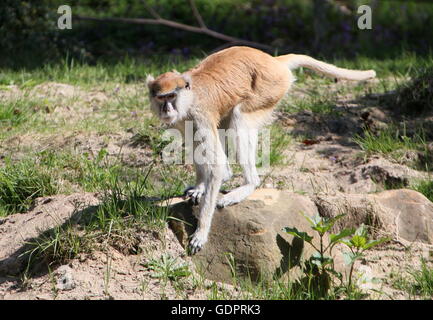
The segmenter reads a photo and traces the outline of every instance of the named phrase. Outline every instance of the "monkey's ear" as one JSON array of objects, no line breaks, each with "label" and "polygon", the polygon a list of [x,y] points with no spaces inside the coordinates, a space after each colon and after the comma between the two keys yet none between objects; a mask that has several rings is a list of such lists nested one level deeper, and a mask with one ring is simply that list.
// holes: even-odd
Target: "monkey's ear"
[{"label": "monkey's ear", "polygon": [[155,80],[153,76],[149,74],[146,79],[146,83],[149,88],[150,88],[151,85],[154,80]]},{"label": "monkey's ear", "polygon": [[192,81],[191,77],[189,73],[186,73],[182,75],[183,78],[185,82],[185,89],[191,89],[191,81]]}]

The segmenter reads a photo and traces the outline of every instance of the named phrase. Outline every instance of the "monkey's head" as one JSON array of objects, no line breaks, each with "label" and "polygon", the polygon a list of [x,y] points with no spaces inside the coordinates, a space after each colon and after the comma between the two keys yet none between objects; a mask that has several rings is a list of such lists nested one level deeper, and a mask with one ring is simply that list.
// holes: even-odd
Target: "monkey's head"
[{"label": "monkey's head", "polygon": [[155,80],[150,74],[147,78],[147,85],[149,89],[149,93],[152,111],[164,122],[169,124],[173,124],[176,122],[185,118],[189,108],[192,103],[192,97],[190,80],[188,76],[175,72],[168,72],[158,76]]}]

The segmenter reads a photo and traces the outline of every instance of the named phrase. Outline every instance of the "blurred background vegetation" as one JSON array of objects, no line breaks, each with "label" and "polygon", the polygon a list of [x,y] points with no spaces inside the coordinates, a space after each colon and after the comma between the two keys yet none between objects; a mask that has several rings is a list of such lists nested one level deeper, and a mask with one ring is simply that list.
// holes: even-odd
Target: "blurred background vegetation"
[{"label": "blurred background vegetation", "polygon": [[[210,29],[232,36],[269,45],[282,52],[300,52],[314,55],[319,58],[341,58],[350,59],[360,55],[373,58],[390,58],[409,52],[431,57],[433,33],[433,2],[425,0],[328,0],[195,0],[196,4],[206,24]],[[152,56],[165,55],[181,58],[207,53],[224,44],[223,41],[207,36],[158,25],[143,25],[114,22],[97,22],[74,19],[74,15],[98,17],[152,18],[141,0],[23,0],[1,0],[0,5],[0,67],[13,68],[34,68],[46,63],[55,63],[67,56],[88,64],[104,61],[117,61],[124,56],[146,59]],[[164,18],[190,25],[198,26],[188,2],[184,0],[150,0],[145,1]],[[370,5],[373,12],[373,30],[360,30],[357,26],[357,7],[362,4]],[[57,8],[65,3],[72,7],[72,30],[58,30],[57,25]],[[318,5],[322,10],[319,18],[317,11]]]}]

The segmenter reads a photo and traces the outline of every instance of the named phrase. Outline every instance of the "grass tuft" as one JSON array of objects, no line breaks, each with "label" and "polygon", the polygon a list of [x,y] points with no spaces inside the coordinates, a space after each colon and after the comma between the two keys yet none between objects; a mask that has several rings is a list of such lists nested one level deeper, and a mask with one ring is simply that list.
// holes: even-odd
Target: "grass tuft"
[{"label": "grass tuft", "polygon": [[415,190],[421,193],[431,201],[433,202],[433,180],[429,179],[431,180],[426,180],[422,181],[415,186],[414,189]]},{"label": "grass tuft", "polygon": [[416,70],[414,77],[409,81],[401,85],[397,88],[395,96],[394,94],[388,103],[392,106],[391,107],[406,115],[422,115],[433,111],[433,67]]},{"label": "grass tuft", "polygon": [[36,198],[56,194],[58,189],[55,181],[51,175],[45,170],[39,168],[35,162],[30,160],[26,160],[15,164],[11,164],[9,160],[4,168],[0,168],[0,215],[5,215],[27,211],[31,206]]}]

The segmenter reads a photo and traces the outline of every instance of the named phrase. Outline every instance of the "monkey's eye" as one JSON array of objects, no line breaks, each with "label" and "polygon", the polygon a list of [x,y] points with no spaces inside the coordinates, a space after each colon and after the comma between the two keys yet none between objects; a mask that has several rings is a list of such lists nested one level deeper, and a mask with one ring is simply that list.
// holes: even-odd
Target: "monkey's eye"
[{"label": "monkey's eye", "polygon": [[176,94],[174,93],[170,93],[172,94],[168,94],[166,97],[166,99],[170,100],[174,100],[172,99],[176,98]]},{"label": "monkey's eye", "polygon": [[177,94],[175,93],[171,93],[164,95],[160,95],[156,97],[157,100],[161,102],[171,101],[175,99],[177,96]]}]

